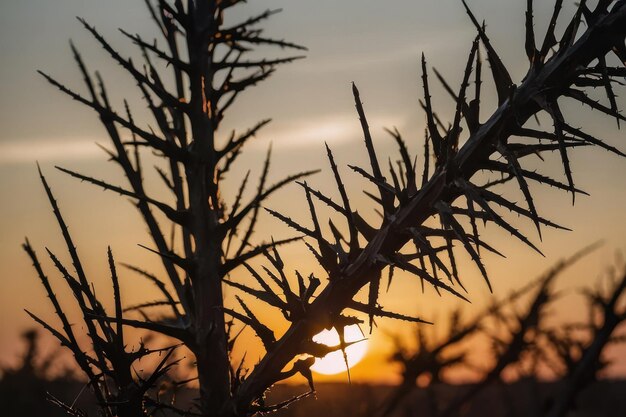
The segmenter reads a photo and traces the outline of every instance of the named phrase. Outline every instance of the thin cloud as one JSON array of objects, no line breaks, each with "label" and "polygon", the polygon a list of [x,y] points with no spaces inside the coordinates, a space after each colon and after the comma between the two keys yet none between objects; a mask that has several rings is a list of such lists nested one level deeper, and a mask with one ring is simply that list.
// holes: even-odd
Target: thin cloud
[{"label": "thin cloud", "polygon": [[[322,146],[324,142],[331,144],[339,144],[362,139],[360,125],[351,113],[349,116],[297,121],[277,126],[273,130],[269,129],[256,140],[251,142],[247,149],[254,149],[265,148],[270,141],[282,149],[290,149]],[[0,142],[0,165],[31,163],[35,161],[43,162],[56,161],[68,161],[102,159],[103,151],[94,140],[83,138],[73,138],[69,139],[36,139],[14,140]],[[375,123],[370,123],[370,128],[374,131],[383,127],[398,126],[403,124],[397,117],[377,115]]]},{"label": "thin cloud", "polygon": [[[339,144],[362,139],[361,129],[357,119],[351,115],[345,117],[325,118],[296,122],[281,126],[277,126],[273,131],[268,130],[265,134],[261,135],[261,140],[252,142],[249,148],[258,147],[265,147],[268,141],[272,142],[278,147],[282,149],[287,149],[316,146],[316,147],[323,146],[324,142],[331,144]],[[398,125],[399,121],[391,117],[378,116],[375,125],[370,126],[371,130],[375,130],[382,126],[391,126]]]},{"label": "thin cloud", "polygon": [[48,140],[44,139],[32,140],[13,140],[0,143],[0,164],[4,165],[9,164],[13,164],[30,163],[34,161],[52,161],[81,160],[97,158],[102,156],[102,151],[93,141],[86,139],[75,138],[73,139],[52,139]]}]

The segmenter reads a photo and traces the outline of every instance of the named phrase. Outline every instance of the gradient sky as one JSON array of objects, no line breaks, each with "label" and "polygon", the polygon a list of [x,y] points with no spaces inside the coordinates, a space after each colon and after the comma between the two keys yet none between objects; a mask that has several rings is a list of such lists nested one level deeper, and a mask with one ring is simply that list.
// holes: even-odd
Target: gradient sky
[{"label": "gradient sky", "polygon": [[[27,235],[41,255],[45,244],[63,254],[62,242],[36,174],[35,159],[40,162],[51,183],[93,279],[106,295],[106,245],[111,244],[120,261],[157,266],[156,260],[135,244],[149,242],[143,224],[128,201],[74,181],[53,169],[57,164],[121,184],[123,179],[94,142],[107,144],[107,137],[94,114],[56,91],[35,73],[40,68],[80,91],[81,81],[68,49],[68,39],[73,39],[92,69],[100,68],[117,103],[127,96],[139,118],[146,113],[129,80],[107,57],[73,17],[79,15],[93,24],[125,54],[135,53],[116,29],[120,27],[150,37],[154,34],[142,0],[27,0],[0,2],[0,311],[0,363],[9,361],[20,351],[17,342],[19,331],[32,324],[22,309],[26,307],[44,315],[51,311],[20,244]],[[228,116],[225,127],[244,129],[266,116],[275,119],[243,157],[239,167],[249,166],[258,171],[268,143],[274,143],[273,175],[275,179],[298,170],[327,167],[323,143],[328,141],[340,163],[362,163],[366,159],[350,89],[351,80],[358,84],[372,130],[382,154],[389,154],[394,147],[382,128],[397,126],[413,151],[421,150],[424,121],[417,102],[421,92],[418,63],[421,52],[454,84],[458,82],[474,31],[459,1],[371,0],[290,0],[254,1],[237,11],[239,18],[271,7],[285,10],[266,24],[269,34],[308,46],[307,59],[280,69],[272,79],[250,91]],[[503,294],[538,275],[559,259],[600,238],[607,244],[562,278],[562,287],[573,288],[592,281],[614,262],[614,252],[626,248],[626,174],[626,161],[595,148],[573,155],[572,164],[577,185],[591,193],[593,197],[579,198],[574,208],[568,195],[534,187],[539,212],[571,228],[574,232],[545,231],[542,247],[547,258],[542,258],[495,228],[486,233],[509,259],[485,258],[497,294]],[[470,3],[476,14],[488,22],[488,32],[516,81],[523,77],[526,67],[523,45],[523,0],[475,0]],[[415,282],[405,282],[386,297],[402,311],[428,318],[440,316],[457,302],[436,297],[432,290],[421,295]],[[616,130],[614,121],[571,109],[578,123],[624,149],[624,133]],[[376,365],[386,353],[387,339],[380,331],[371,337],[372,354],[353,374],[354,378],[376,379]],[[299,218],[303,197],[294,185],[267,204]],[[462,270],[476,308],[491,298],[473,265],[468,264]],[[129,303],[144,300],[150,293],[128,276],[124,298]],[[536,2],[537,33],[541,33],[549,14],[551,2]],[[259,240],[287,230],[267,218],[257,233]],[[447,116],[454,108],[439,88],[434,90],[440,115]],[[288,248],[285,253],[298,264],[311,262],[301,247]],[[347,174],[354,201],[363,201],[357,176]],[[333,189],[327,171],[310,180],[320,189]],[[571,297],[558,310],[562,317],[571,317],[577,298]],[[387,332],[401,331],[394,322],[379,322]],[[529,224],[525,229],[537,241]],[[567,2],[566,15],[574,2]],[[547,169],[557,177],[560,171]]]}]

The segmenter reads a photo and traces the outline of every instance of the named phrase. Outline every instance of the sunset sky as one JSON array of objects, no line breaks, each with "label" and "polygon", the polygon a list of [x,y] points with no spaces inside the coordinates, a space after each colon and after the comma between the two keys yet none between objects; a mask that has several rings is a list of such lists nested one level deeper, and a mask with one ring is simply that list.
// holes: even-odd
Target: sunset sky
[{"label": "sunset sky", "polygon": [[[35,161],[39,161],[50,182],[99,294],[109,295],[105,247],[110,244],[119,260],[157,270],[159,261],[136,244],[150,242],[144,226],[131,204],[125,199],[72,179],[54,169],[56,164],[123,185],[123,177],[94,143],[108,144],[107,136],[94,113],[59,93],[35,73],[39,68],[82,92],[82,81],[72,59],[67,40],[73,39],[92,70],[100,69],[118,106],[126,96],[139,119],[147,114],[131,80],[117,67],[80,26],[73,16],[85,17],[127,56],[136,52],[117,30],[118,26],[151,39],[155,33],[142,0],[25,0],[0,2],[0,302],[0,367],[20,354],[19,332],[33,324],[22,309],[26,308],[44,316],[52,313],[46,297],[20,245],[26,235],[43,258],[45,245],[65,257],[64,247],[37,175]],[[459,0],[317,0],[253,0],[236,12],[239,19],[267,8],[285,10],[265,24],[268,34],[307,46],[307,58],[280,69],[270,80],[252,90],[230,111],[222,135],[228,135],[230,127],[244,130],[259,120],[270,117],[274,120],[250,145],[229,185],[235,184],[246,166],[258,173],[269,142],[274,148],[272,179],[314,167],[324,171],[309,180],[317,189],[334,190],[325,156],[324,141],[332,147],[359,210],[368,211],[367,201],[361,192],[362,180],[347,170],[346,164],[363,164],[366,158],[350,88],[352,80],[358,85],[376,144],[382,155],[392,155],[396,148],[382,128],[397,126],[413,152],[421,152],[425,116],[417,104],[422,92],[418,61],[421,53],[456,86],[475,32]],[[485,257],[496,295],[504,294],[541,274],[558,260],[601,238],[606,244],[562,276],[559,286],[571,289],[590,283],[615,262],[615,253],[626,248],[626,161],[599,149],[586,149],[571,156],[576,185],[592,194],[571,204],[571,195],[533,186],[539,213],[570,228],[573,232],[545,230],[540,247],[547,257],[543,258],[498,229],[487,230],[486,238],[509,258]],[[523,0],[471,0],[470,5],[480,19],[486,19],[488,33],[517,82],[523,77],[527,64],[523,48]],[[397,285],[383,300],[397,310],[436,321],[459,302],[428,290],[422,295],[417,281],[399,278]],[[407,331],[394,322],[382,320],[370,339],[370,350],[363,363],[354,369],[353,378],[365,381],[389,381],[384,375],[390,333]],[[624,130],[618,132],[615,121],[572,107],[573,120],[622,150],[626,149]],[[266,205],[306,221],[304,196],[299,188],[291,185]],[[461,265],[462,278],[468,287],[473,304],[466,306],[470,314],[492,298],[474,265]],[[124,300],[130,304],[155,294],[129,273],[123,280]],[[284,258],[304,270],[314,268],[305,248],[296,245],[284,250]],[[561,301],[555,311],[562,319],[580,318],[579,298],[572,294]],[[255,236],[261,240],[290,233],[281,225],[266,216]],[[438,111],[446,120],[454,107],[440,87],[433,90]],[[536,2],[537,34],[542,34],[551,9],[551,2]],[[534,242],[539,241],[530,223],[522,225]],[[482,120],[494,108],[487,95]],[[546,171],[561,179],[560,167],[546,167]],[[626,372],[624,355],[613,372]],[[60,284],[49,262],[44,263],[51,276]],[[621,88],[621,108],[626,107],[626,91]],[[224,194],[231,199],[236,190],[226,188]],[[571,12],[573,1],[567,1],[565,16]]]}]

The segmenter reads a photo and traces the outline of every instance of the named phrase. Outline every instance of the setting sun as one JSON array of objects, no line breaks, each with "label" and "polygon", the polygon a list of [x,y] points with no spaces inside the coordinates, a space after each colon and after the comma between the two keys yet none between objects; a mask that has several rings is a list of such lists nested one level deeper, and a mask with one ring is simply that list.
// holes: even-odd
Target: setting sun
[{"label": "setting sun", "polygon": [[[364,336],[358,325],[353,325],[345,327],[345,339],[346,343],[357,342],[347,347],[345,350],[347,357],[348,367],[352,367],[362,360],[367,351],[367,341]],[[326,375],[333,375],[346,371],[346,364],[341,350],[330,353],[322,358],[317,358],[311,369],[315,372]],[[313,337],[314,341],[325,344],[329,346],[335,346],[340,343],[339,336],[334,328],[331,330],[325,330]]]}]

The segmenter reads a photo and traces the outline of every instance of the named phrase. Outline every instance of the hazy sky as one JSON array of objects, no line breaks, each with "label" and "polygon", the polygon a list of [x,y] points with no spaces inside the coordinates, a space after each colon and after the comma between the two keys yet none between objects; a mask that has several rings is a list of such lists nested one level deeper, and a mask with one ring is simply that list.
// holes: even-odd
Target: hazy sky
[{"label": "hazy sky", "polygon": [[[54,220],[36,175],[35,160],[39,160],[51,183],[93,279],[105,286],[105,250],[110,243],[120,260],[156,266],[156,260],[135,245],[148,242],[144,226],[128,201],[65,177],[52,168],[58,164],[122,184],[123,180],[94,142],[107,143],[106,135],[94,114],[56,91],[35,73],[40,68],[81,91],[81,80],[72,60],[67,41],[73,39],[92,69],[100,68],[117,103],[127,96],[139,118],[145,113],[129,79],[109,60],[73,17],[85,17],[127,55],[132,49],[116,29],[120,27],[150,37],[154,34],[142,0],[112,0],[3,0],[0,4],[0,232],[0,362],[20,350],[15,344],[20,330],[32,324],[21,309],[27,307],[43,314],[51,310],[20,245],[26,235],[42,255],[45,245],[64,254]],[[387,154],[394,148],[382,128],[398,126],[413,151],[420,149],[424,122],[417,102],[421,91],[418,63],[421,52],[456,85],[474,33],[459,0],[375,0],[251,1],[237,12],[240,17],[268,8],[285,9],[265,25],[269,34],[308,46],[308,58],[279,70],[272,79],[249,93],[230,113],[225,126],[243,129],[269,116],[275,120],[249,149],[239,167],[248,165],[258,172],[260,161],[270,140],[274,145],[273,179],[298,170],[327,166],[323,144],[327,140],[341,164],[364,162],[358,123],[350,90],[350,81],[357,82],[380,152]],[[605,247],[563,278],[563,286],[570,288],[591,281],[613,262],[613,252],[625,248],[626,162],[601,150],[586,150],[571,157],[578,185],[592,194],[592,198],[580,198],[572,208],[570,196],[535,187],[539,211],[575,230],[571,233],[546,231],[542,247],[547,258],[534,254],[496,229],[487,234],[508,255],[508,260],[486,259],[498,295],[538,275],[562,256],[567,255],[595,240],[606,239]],[[518,81],[526,68],[523,46],[523,0],[475,0],[470,3],[477,15],[487,21],[489,34]],[[422,296],[414,283],[405,285],[389,296],[405,312],[428,317],[451,306],[429,292]],[[575,112],[577,123],[586,127],[625,149],[624,134],[616,130],[614,121],[584,114]],[[477,306],[490,298],[473,265],[465,265],[463,271]],[[145,292],[128,277],[125,296],[128,302],[145,299]],[[537,33],[549,16],[551,2],[536,2]],[[446,117],[453,109],[447,97],[436,88],[438,111]],[[299,191],[293,186],[271,201],[270,206],[281,207]],[[369,360],[385,353],[385,336],[373,335],[374,353]],[[280,226],[268,220],[259,228],[258,239],[266,238]],[[327,172],[311,180],[319,188],[332,188]],[[299,247],[287,250],[296,262],[310,262]],[[352,175],[348,184],[355,187],[354,198],[361,201],[358,178]],[[302,206],[293,203],[285,210],[296,217]],[[381,322],[390,332],[397,328],[390,322]],[[573,304],[564,304],[560,313]],[[363,371],[363,378],[373,374]]]}]

